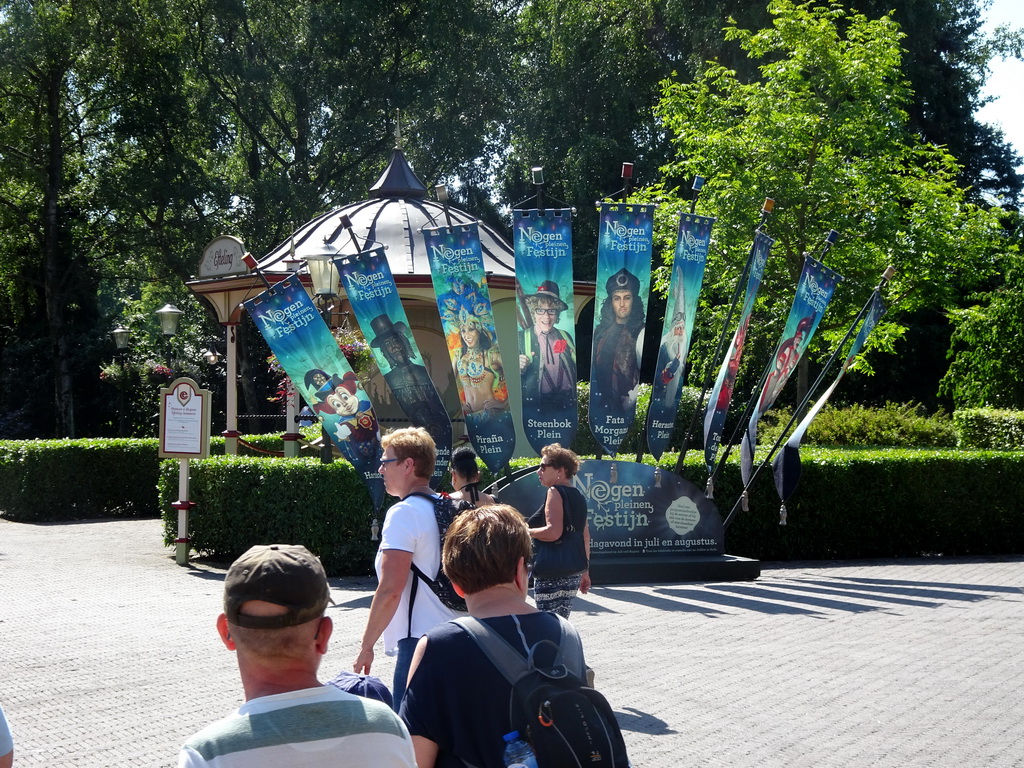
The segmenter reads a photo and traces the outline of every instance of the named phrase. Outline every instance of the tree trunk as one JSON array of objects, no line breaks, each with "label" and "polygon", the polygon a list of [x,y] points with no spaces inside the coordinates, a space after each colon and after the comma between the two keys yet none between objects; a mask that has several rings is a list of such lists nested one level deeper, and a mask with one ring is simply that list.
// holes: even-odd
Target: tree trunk
[{"label": "tree trunk", "polygon": [[62,190],[64,154],[60,108],[64,82],[64,69],[54,69],[46,72],[44,85],[47,103],[47,145],[46,178],[43,193],[43,230],[44,292],[54,378],[54,403],[56,435],[62,437],[75,438],[74,397],[70,362],[71,348],[65,313],[65,291],[68,275],[68,265],[63,251],[60,195]]}]

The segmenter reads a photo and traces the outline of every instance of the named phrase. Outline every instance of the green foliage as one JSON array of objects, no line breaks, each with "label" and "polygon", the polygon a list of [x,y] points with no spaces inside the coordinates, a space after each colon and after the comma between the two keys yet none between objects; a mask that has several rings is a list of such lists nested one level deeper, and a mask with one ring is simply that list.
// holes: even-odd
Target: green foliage
[{"label": "green foliage", "polygon": [[[731,26],[726,31],[760,67],[761,78],[747,83],[724,66],[712,64],[694,83],[666,81],[657,113],[676,146],[676,159],[666,167],[664,185],[649,192],[672,213],[684,206],[673,180],[706,176],[698,210],[719,217],[709,258],[701,311],[716,328],[746,255],[763,197],[777,201],[767,229],[776,241],[756,307],[754,321],[763,327],[782,326],[806,252],[814,252],[830,227],[842,232],[842,241],[828,253],[828,264],[847,279],[838,289],[811,348],[821,351],[836,343],[888,264],[898,269],[890,287],[893,305],[904,311],[954,302],[967,287],[989,274],[998,226],[996,216],[969,203],[957,182],[958,164],[944,149],[924,143],[908,129],[909,90],[900,69],[902,32],[890,16],[874,19],[844,11],[840,6],[777,0],[770,5],[773,25],[756,33]],[[892,312],[868,340],[868,348],[890,348],[903,330]],[[755,341],[753,368],[759,371],[769,350]]]},{"label": "green foliage", "polygon": [[956,430],[958,447],[963,448],[1001,450],[1024,450],[1024,412],[993,409],[962,409],[953,413],[953,422]]},{"label": "green foliage", "polygon": [[940,387],[942,391],[951,396],[958,408],[975,407],[1024,408],[1024,377],[1020,371],[1024,357],[1024,336],[1020,332],[1024,325],[1024,259],[1020,247],[1024,234],[1021,214],[1012,214],[1007,217],[1014,227],[1008,231],[1005,255],[999,260],[1004,273],[1002,281],[991,290],[973,295],[973,305],[949,311],[954,327],[949,352],[952,361]]},{"label": "green foliage", "polygon": [[[769,476],[759,478],[752,489],[749,512],[738,512],[726,535],[727,553],[767,560],[876,558],[933,555],[970,555],[1024,552],[1024,453],[913,449],[851,450],[803,448],[803,470],[797,491],[787,504],[788,525],[779,526],[779,501]],[[715,496],[724,517],[742,489],[738,464],[731,460],[716,482]]]},{"label": "green foliage", "polygon": [[0,441],[0,511],[10,519],[35,522],[110,517],[148,517],[157,515],[155,487],[157,479],[157,439],[80,439],[73,440]]},{"label": "green foliage", "polygon": [[[370,573],[376,543],[371,540],[371,520],[376,516],[362,480],[348,463],[321,464],[315,458],[286,461],[258,458],[224,456],[190,462],[190,496],[197,506],[190,516],[189,534],[193,551],[227,563],[255,544],[280,542],[303,544],[322,559],[326,570],[333,575],[364,575]],[[177,513],[168,506],[177,496],[178,462],[166,461],[160,464],[160,507],[164,512],[165,543],[170,545],[177,536]]]},{"label": "green foliage", "polygon": [[[955,447],[957,443],[956,431],[950,417],[940,412],[934,415],[927,414],[921,406],[912,403],[900,404],[890,402],[879,408],[869,408],[858,405],[840,408],[825,406],[812,422],[803,441],[804,445],[840,446],[944,447]],[[791,410],[778,407],[769,411],[758,425],[758,441],[763,445],[772,445],[790,420]]]}]

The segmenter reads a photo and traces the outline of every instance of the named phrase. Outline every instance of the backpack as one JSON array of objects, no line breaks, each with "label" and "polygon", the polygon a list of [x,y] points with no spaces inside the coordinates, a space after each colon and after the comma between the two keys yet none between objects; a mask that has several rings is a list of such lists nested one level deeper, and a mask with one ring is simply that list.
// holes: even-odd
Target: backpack
[{"label": "backpack", "polygon": [[[411,627],[412,610],[419,580],[426,583],[444,606],[457,611],[465,612],[467,608],[464,598],[457,594],[451,582],[444,573],[439,562],[436,578],[431,579],[414,564],[410,564],[414,575],[409,602],[409,622]],[[442,494],[435,496],[419,492],[415,492],[408,495],[425,498],[433,504],[440,541],[442,547],[448,528],[454,519],[460,512],[473,507],[472,503],[467,501],[454,502],[449,496]]]},{"label": "backpack", "polygon": [[[548,639],[534,644],[526,658],[502,637],[472,616],[455,620],[474,640],[488,658],[512,686],[509,705],[511,730],[515,730],[530,743],[536,756],[538,768],[566,768],[590,766],[597,768],[630,768],[621,731],[611,707],[603,695],[583,683],[585,675],[581,645],[577,633],[570,623],[560,617],[561,636],[558,646]],[[538,665],[537,655],[546,645],[555,652],[551,665]]]}]

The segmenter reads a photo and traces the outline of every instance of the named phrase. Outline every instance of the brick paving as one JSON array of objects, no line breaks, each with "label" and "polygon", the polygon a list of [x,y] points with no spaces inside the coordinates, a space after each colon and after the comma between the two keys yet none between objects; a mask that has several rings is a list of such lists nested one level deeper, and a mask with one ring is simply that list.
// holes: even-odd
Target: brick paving
[{"label": "brick paving", "polygon": [[[708,768],[870,766],[1024,766],[1024,556],[987,559],[926,559],[837,563],[765,564],[756,582],[600,586],[578,601],[574,616],[598,684],[618,712],[635,767],[698,765]],[[233,655],[222,648],[214,630],[225,566],[202,562],[176,566],[172,549],[162,547],[160,521],[111,521],[32,525],[0,521],[0,698],[15,731],[15,766],[173,766],[181,740],[242,702]],[[371,579],[333,579],[335,635],[322,672],[351,668],[374,586]],[[375,672],[390,683],[391,661],[379,653]]]}]

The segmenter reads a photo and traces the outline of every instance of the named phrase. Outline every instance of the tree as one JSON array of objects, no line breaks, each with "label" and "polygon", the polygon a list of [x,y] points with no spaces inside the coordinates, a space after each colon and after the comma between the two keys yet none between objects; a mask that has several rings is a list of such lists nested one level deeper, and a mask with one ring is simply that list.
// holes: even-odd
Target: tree
[{"label": "tree", "polygon": [[[910,130],[906,107],[912,97],[900,70],[902,34],[890,15],[875,19],[845,11],[840,5],[775,0],[770,6],[773,25],[756,33],[730,26],[725,33],[760,65],[760,79],[746,83],[722,65],[712,65],[693,83],[666,82],[658,113],[676,148],[676,159],[664,169],[666,183],[654,192],[668,198],[662,208],[677,211],[683,204],[671,180],[699,175],[707,177],[698,210],[720,217],[705,283],[706,309],[711,317],[721,317],[721,302],[728,296],[747,251],[763,197],[777,201],[767,229],[776,242],[759,298],[755,327],[781,329],[806,252],[815,252],[830,227],[842,232],[842,245],[829,252],[827,263],[845,277],[827,313],[816,341],[819,352],[838,339],[888,264],[898,269],[890,289],[890,305],[899,310],[948,305],[993,269],[997,216],[972,204],[957,181],[960,168],[948,151],[924,142]],[[874,333],[870,346],[890,349],[903,330],[896,311]],[[763,338],[755,372],[776,339]]]},{"label": "tree", "polygon": [[1021,375],[1021,366],[1024,359],[1024,336],[1020,333],[1024,325],[1024,256],[1021,252],[1021,244],[1024,239],[1024,214],[1012,212],[1005,215],[1007,224],[1005,252],[1001,260],[1002,282],[993,289],[976,294],[971,305],[950,310],[954,330],[948,356],[952,361],[942,383],[942,390],[952,397],[957,407],[995,407],[1024,409],[1024,379]]}]

